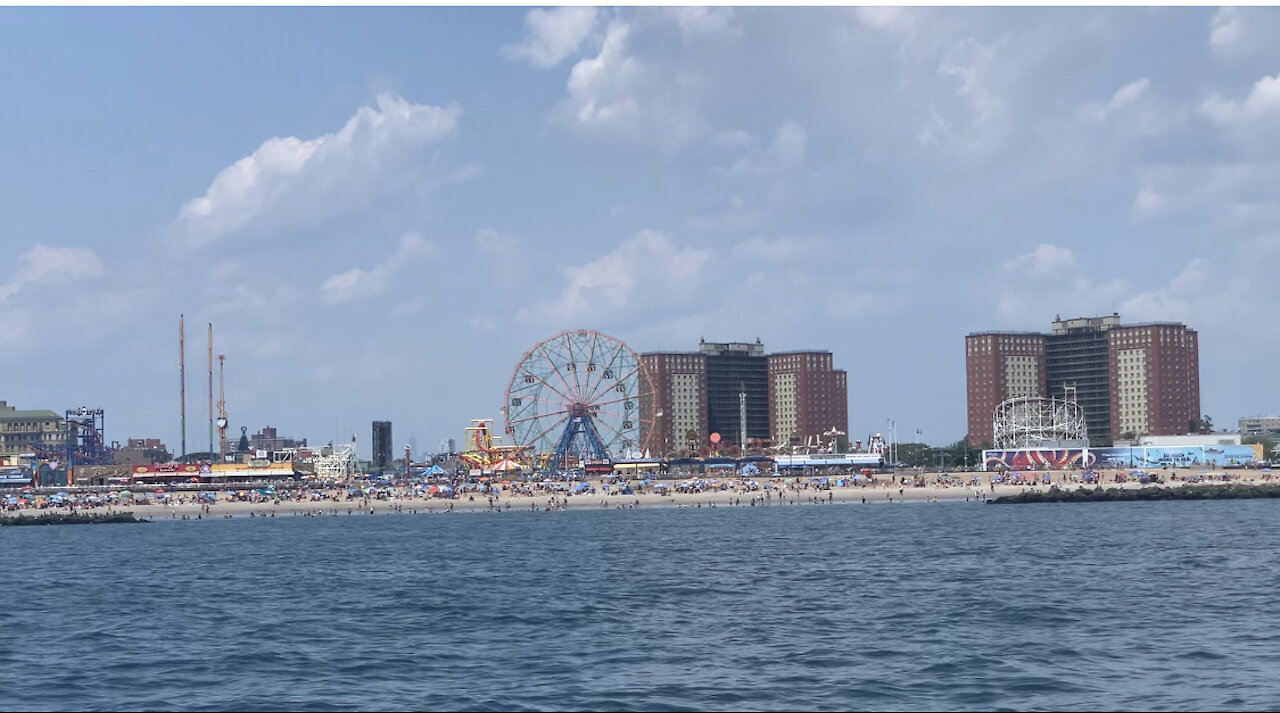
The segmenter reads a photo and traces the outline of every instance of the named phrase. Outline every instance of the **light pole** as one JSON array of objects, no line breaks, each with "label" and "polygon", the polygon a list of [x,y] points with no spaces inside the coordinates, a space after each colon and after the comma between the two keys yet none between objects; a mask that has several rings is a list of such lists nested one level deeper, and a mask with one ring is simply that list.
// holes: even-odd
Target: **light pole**
[{"label": "light pole", "polygon": [[890,458],[895,467],[898,460],[896,430],[896,420],[893,418],[888,419],[890,426],[890,446],[889,448]]}]

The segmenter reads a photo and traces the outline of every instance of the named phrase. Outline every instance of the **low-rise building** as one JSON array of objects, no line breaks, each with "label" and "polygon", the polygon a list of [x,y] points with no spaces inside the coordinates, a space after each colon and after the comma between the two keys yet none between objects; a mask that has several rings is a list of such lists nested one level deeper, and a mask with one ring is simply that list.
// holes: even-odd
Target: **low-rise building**
[{"label": "low-rise building", "polygon": [[33,453],[39,450],[58,450],[65,449],[68,439],[64,418],[51,410],[18,410],[4,401],[0,401],[0,457],[6,465],[17,465],[20,456]]},{"label": "low-rise building", "polygon": [[297,440],[279,436],[276,427],[266,426],[260,431],[248,438],[248,450],[253,451],[273,451],[285,449],[303,448],[307,447],[307,439]]},{"label": "low-rise building", "polygon": [[1273,437],[1280,436],[1280,416],[1268,416],[1264,417],[1238,418],[1238,429],[1241,434],[1247,436],[1269,436]]},{"label": "low-rise building", "polygon": [[166,463],[172,460],[172,455],[161,441],[153,438],[141,439],[129,438],[124,447],[118,448],[114,451],[114,463],[120,465],[142,465],[156,463]]}]

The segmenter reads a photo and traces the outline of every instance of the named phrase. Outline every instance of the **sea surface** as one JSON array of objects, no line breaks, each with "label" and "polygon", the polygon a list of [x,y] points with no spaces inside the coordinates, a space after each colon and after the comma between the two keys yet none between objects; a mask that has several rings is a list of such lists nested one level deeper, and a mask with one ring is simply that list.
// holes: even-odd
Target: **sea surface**
[{"label": "sea surface", "polygon": [[119,525],[0,528],[0,710],[1280,710],[1280,500],[986,506],[975,503],[849,505],[267,518]]}]

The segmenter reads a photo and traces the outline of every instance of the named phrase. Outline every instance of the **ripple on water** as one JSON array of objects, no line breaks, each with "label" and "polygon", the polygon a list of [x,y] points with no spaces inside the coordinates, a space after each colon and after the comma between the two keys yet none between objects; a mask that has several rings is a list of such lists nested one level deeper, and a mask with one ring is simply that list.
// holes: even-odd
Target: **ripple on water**
[{"label": "ripple on water", "polygon": [[336,710],[784,710],[1273,709],[1280,610],[1269,595],[1280,534],[1266,525],[1280,515],[1280,503],[1239,501],[1018,508],[736,508],[450,516],[300,518],[160,524],[143,528],[13,528],[57,533],[15,532],[0,557],[11,605],[0,612],[0,664],[19,685],[6,689],[4,703],[11,709]]}]

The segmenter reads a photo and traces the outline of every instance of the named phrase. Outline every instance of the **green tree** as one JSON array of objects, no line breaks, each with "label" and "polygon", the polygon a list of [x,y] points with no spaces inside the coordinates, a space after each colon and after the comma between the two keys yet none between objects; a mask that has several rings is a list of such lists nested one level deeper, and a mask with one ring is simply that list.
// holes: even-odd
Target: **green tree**
[{"label": "green tree", "polygon": [[1268,460],[1272,457],[1272,453],[1276,446],[1277,440],[1273,437],[1262,435],[1252,435],[1242,437],[1241,441],[1242,445],[1252,445],[1257,444],[1263,446],[1263,459]]},{"label": "green tree", "polygon": [[1197,419],[1191,419],[1189,426],[1189,432],[1193,433],[1208,434],[1213,432],[1213,423],[1212,418],[1206,414]]},{"label": "green tree", "polygon": [[929,465],[930,457],[930,449],[928,445],[923,443],[899,443],[897,446],[899,460],[911,466],[925,466]]}]

